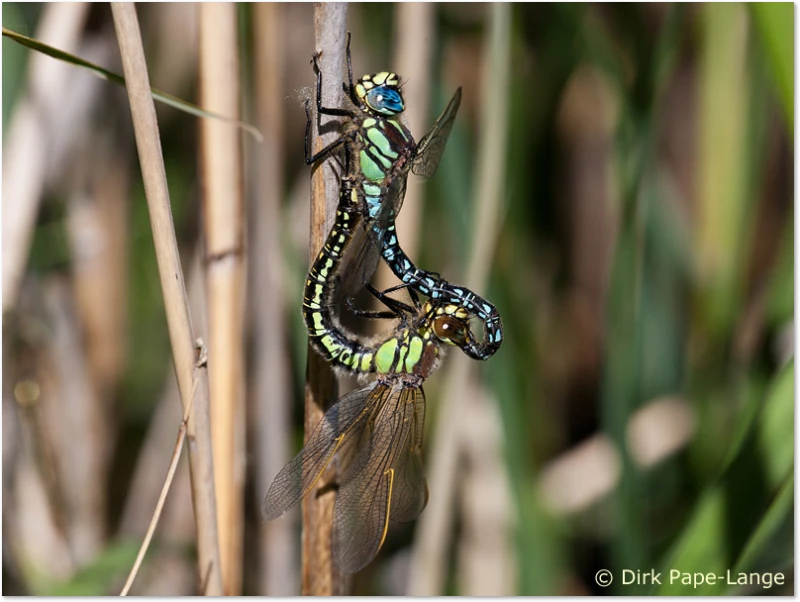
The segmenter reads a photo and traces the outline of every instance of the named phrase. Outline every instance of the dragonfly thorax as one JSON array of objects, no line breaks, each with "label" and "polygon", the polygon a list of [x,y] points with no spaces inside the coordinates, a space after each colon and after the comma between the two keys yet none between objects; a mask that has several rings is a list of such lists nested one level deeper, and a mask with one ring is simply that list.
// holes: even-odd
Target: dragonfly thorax
[{"label": "dragonfly thorax", "polygon": [[429,333],[423,332],[415,332],[408,328],[387,340],[378,347],[374,357],[375,371],[380,375],[420,374],[425,378],[430,372],[432,366],[436,364],[438,356],[438,346],[431,338]]},{"label": "dragonfly thorax", "polygon": [[404,111],[404,101],[400,89],[400,80],[397,74],[390,72],[378,72],[380,73],[365,75],[359,79],[355,87],[356,95],[362,105],[372,112],[389,116],[398,115]]}]

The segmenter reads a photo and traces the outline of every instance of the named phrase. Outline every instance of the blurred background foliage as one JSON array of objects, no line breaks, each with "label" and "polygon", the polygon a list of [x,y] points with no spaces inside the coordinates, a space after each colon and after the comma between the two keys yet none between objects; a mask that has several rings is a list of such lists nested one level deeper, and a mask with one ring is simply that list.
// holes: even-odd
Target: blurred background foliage
[{"label": "blurred background foliage", "polygon": [[[620,585],[621,570],[783,571],[788,584],[766,593],[793,593],[794,298],[793,163],[793,6],[789,4],[643,5],[519,4],[511,6],[511,77],[507,100],[509,130],[501,225],[485,296],[500,308],[506,341],[494,359],[472,368],[499,424],[499,446],[486,445],[480,430],[463,429],[463,483],[479,476],[473,456],[497,454],[509,495],[498,495],[492,480],[459,492],[441,593],[586,594],[766,592],[741,586]],[[124,93],[72,69],[57,120],[23,284],[13,307],[3,306],[3,580],[6,594],[112,593],[130,565],[169,459],[179,418],[155,257]],[[465,98],[437,176],[425,185],[417,263],[459,282],[471,245],[478,116],[486,92],[481,78],[489,8],[480,4],[433,5],[433,48],[429,124],[458,84]],[[313,6],[277,6],[284,42],[282,58],[283,138],[276,141],[282,159],[280,215],[285,317],[283,354],[291,366],[292,441],[301,444],[306,339],[300,316],[301,287],[307,267],[308,171],[302,160],[304,118],[296,91],[312,84]],[[196,21],[192,5],[143,4],[138,7],[153,86],[189,100],[196,98]],[[187,274],[191,274],[201,231],[195,118],[165,106],[157,107],[176,227]],[[189,490],[176,485],[174,511],[167,514],[141,578],[141,594],[194,592]],[[351,5],[348,13],[356,74],[389,69],[398,6],[378,3]],[[393,534],[376,561],[353,580],[354,593],[397,594],[406,592],[413,527]],[[74,53],[121,72],[107,4],[91,6]],[[5,135],[25,92],[30,52],[3,38],[3,152],[13,154]],[[244,555],[244,593],[267,593],[262,573],[258,484],[248,482]],[[240,10],[244,118],[253,121],[253,10],[245,4]],[[500,525],[500,572],[466,571],[483,523]],[[3,3],[3,26],[32,37],[47,5]],[[95,218],[117,246],[118,262],[92,273],[81,268],[93,249]],[[84,388],[67,382],[82,373],[96,402],[91,411],[73,411]],[[495,517],[469,511],[472,494],[498,498]],[[431,420],[435,423],[441,378],[426,386]],[[604,590],[593,579],[602,567],[612,570],[616,581]],[[260,465],[248,427],[248,475]],[[102,457],[91,473],[74,476],[74,466]],[[87,193],[106,200],[90,203],[99,215],[85,212]],[[250,271],[262,268],[264,258],[248,257]],[[104,326],[91,325],[92,318],[112,311]],[[296,568],[300,553],[287,549]]]}]

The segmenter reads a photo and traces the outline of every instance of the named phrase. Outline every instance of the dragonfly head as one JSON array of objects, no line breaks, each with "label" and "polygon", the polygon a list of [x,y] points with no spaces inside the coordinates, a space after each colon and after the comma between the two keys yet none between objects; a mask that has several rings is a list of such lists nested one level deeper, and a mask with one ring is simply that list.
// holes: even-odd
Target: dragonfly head
[{"label": "dragonfly head", "polygon": [[376,74],[366,75],[359,79],[355,87],[357,97],[369,110],[384,115],[393,116],[404,112],[404,101],[400,89],[400,79],[397,74],[390,72],[381,72]]},{"label": "dragonfly head", "polygon": [[460,347],[462,348],[469,343],[471,336],[468,320],[469,316],[465,309],[456,305],[448,305],[434,309],[431,321],[431,330],[438,340],[446,344]]}]

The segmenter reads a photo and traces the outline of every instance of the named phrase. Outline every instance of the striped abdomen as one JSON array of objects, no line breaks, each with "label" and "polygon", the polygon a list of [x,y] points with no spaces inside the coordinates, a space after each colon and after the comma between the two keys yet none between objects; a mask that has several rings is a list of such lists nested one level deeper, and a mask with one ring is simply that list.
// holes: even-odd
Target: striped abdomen
[{"label": "striped abdomen", "polygon": [[336,274],[359,217],[357,191],[348,180],[343,180],[335,222],[320,253],[309,271],[304,292],[303,305],[304,318],[312,345],[330,362],[352,372],[388,374],[410,374],[430,371],[438,355],[438,341],[434,341],[429,331],[413,332],[408,327],[395,333],[392,337],[376,345],[368,347],[343,331],[332,319],[331,303]]},{"label": "striped abdomen", "polygon": [[352,202],[355,191],[349,187],[343,185],[340,194],[340,200],[334,224],[317,258],[309,271],[304,291],[303,304],[303,314],[312,345],[328,360],[350,371],[359,372],[373,372],[373,352],[353,338],[348,336],[333,323],[330,302],[333,294],[334,278],[358,220],[356,208]]},{"label": "striped abdomen", "polygon": [[499,348],[503,339],[502,322],[498,311],[493,305],[467,288],[451,284],[447,281],[415,266],[399,245],[393,220],[386,230],[383,244],[382,255],[392,271],[403,283],[433,300],[441,301],[462,307],[481,320],[484,326],[483,342],[468,345],[462,348],[465,353],[474,359],[485,360],[492,356]]}]

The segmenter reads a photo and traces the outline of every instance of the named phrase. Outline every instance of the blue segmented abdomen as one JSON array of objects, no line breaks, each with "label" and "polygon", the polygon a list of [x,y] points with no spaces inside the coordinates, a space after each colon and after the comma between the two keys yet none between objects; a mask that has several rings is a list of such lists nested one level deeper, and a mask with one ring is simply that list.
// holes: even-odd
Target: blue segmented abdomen
[{"label": "blue segmented abdomen", "polygon": [[484,341],[464,348],[465,353],[474,359],[486,360],[498,350],[503,339],[501,318],[498,311],[493,305],[470,290],[460,286],[454,285],[441,278],[435,277],[430,273],[415,266],[400,247],[397,239],[395,226],[392,222],[386,230],[382,252],[382,256],[396,276],[415,290],[433,299],[446,301],[463,307],[482,321],[484,326]]}]

